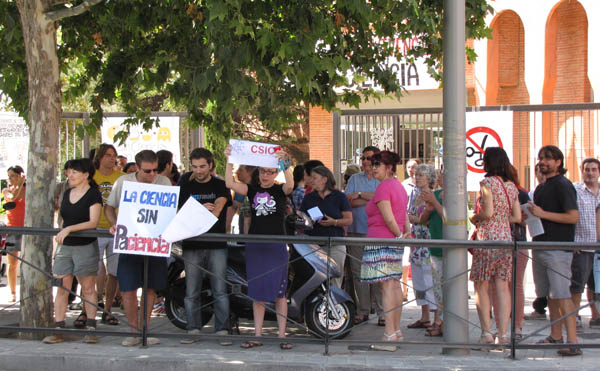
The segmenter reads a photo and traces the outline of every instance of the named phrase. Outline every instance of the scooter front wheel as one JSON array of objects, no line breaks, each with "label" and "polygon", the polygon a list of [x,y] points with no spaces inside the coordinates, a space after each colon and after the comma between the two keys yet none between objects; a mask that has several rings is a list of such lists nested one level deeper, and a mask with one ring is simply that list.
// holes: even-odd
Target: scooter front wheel
[{"label": "scooter front wheel", "polygon": [[185,330],[187,327],[187,321],[185,308],[183,304],[183,300],[178,300],[170,296],[165,296],[165,308],[166,314],[171,323],[177,327]]},{"label": "scooter front wheel", "polygon": [[[332,338],[336,338],[340,339],[348,335],[354,323],[355,310],[353,302],[345,302],[335,305],[328,306],[326,296],[319,296],[317,299],[309,300],[305,314],[306,325],[313,333],[316,337],[324,338],[328,335]],[[337,313],[332,313],[333,308]]]}]

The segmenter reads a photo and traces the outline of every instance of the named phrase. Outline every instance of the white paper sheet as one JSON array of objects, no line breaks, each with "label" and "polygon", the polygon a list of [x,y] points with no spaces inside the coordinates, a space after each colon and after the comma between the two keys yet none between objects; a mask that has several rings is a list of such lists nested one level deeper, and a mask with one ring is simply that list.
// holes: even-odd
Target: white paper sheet
[{"label": "white paper sheet", "polygon": [[521,209],[523,213],[527,215],[525,222],[528,228],[530,235],[533,237],[546,233],[545,232],[540,218],[537,217],[532,214],[529,208],[529,204],[521,204]]},{"label": "white paper sheet", "polygon": [[231,146],[231,154],[228,159],[229,163],[257,166],[269,168],[278,168],[279,162],[274,154],[279,150],[281,150],[281,146],[271,144],[256,142],[233,139],[229,139],[229,143]]},{"label": "white paper sheet", "polygon": [[190,197],[177,213],[168,226],[163,234],[163,239],[170,243],[197,236],[206,232],[219,220],[209,210],[196,200]]},{"label": "white paper sheet", "polygon": [[324,216],[319,208],[319,207],[316,206],[312,208],[307,210],[307,212],[311,218],[315,223],[321,220]]}]

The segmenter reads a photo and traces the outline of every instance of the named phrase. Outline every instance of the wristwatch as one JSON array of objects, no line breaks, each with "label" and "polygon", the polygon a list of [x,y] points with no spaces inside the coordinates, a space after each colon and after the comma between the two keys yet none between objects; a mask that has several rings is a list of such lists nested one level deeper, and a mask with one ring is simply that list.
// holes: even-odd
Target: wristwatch
[{"label": "wristwatch", "polygon": [[361,196],[361,192],[358,192],[358,197],[360,200]]}]

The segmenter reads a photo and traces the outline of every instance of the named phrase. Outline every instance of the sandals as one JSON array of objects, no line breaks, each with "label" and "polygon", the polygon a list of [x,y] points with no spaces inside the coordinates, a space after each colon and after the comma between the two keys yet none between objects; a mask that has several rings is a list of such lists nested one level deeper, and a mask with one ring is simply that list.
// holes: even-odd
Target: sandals
[{"label": "sandals", "polygon": [[553,336],[550,335],[544,339],[538,341],[536,344],[560,344],[564,343],[562,336],[561,338],[557,340],[551,337]]},{"label": "sandals", "polygon": [[364,316],[359,316],[355,317],[354,322],[353,322],[355,326],[360,324],[369,320],[369,315],[362,315]]},{"label": "sandals", "polygon": [[293,349],[293,344],[285,342],[281,342],[283,343],[280,343],[280,349],[285,350],[289,350]]},{"label": "sandals", "polygon": [[409,325],[407,327],[412,329],[417,328],[426,328],[431,325],[430,321],[423,321],[420,319]]},{"label": "sandals", "polygon": [[248,349],[256,347],[259,347],[263,345],[263,343],[258,341],[250,341],[243,343],[239,346],[244,349]]},{"label": "sandals", "polygon": [[[576,347],[567,347],[569,348],[558,349],[557,353],[562,356],[577,356],[582,355],[582,352],[580,348]],[[574,345],[576,344],[569,341],[567,341],[567,344]]]},{"label": "sandals", "polygon": [[428,328],[425,334],[423,335],[430,337],[439,337],[443,336],[443,332],[441,323],[440,325],[434,323],[432,327]]},{"label": "sandals", "polygon": [[105,312],[102,314],[101,323],[115,326],[119,324],[119,320],[112,315],[112,314],[108,312]]},{"label": "sandals", "polygon": [[81,312],[78,317],[74,320],[73,325],[74,327],[78,329],[82,329],[85,328],[87,319],[87,315],[85,312]]}]

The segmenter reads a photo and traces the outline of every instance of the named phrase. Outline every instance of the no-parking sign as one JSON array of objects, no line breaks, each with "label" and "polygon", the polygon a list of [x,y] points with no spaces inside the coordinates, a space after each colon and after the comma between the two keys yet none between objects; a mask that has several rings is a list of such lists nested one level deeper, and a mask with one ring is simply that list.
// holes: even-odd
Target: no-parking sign
[{"label": "no-parking sign", "polygon": [[500,147],[505,150],[512,163],[513,123],[513,111],[487,111],[485,112],[466,112],[466,150],[467,172],[467,191],[479,191],[480,187],[479,184],[485,175],[485,171],[483,167],[483,158],[486,148],[493,147]]}]

